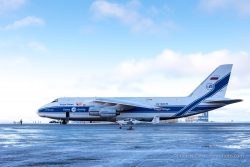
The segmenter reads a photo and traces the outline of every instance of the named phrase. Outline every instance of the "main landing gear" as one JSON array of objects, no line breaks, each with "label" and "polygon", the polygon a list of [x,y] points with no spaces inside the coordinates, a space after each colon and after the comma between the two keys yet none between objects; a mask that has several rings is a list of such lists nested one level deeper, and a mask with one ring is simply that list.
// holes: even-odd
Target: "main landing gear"
[{"label": "main landing gear", "polygon": [[127,130],[133,130],[133,126],[134,122],[133,124],[132,120],[129,120],[127,123],[128,127]]}]

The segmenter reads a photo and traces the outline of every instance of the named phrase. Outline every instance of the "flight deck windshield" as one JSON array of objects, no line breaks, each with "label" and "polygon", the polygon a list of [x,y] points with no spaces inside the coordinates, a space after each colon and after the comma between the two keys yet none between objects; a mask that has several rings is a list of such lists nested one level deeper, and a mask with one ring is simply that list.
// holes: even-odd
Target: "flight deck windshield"
[{"label": "flight deck windshield", "polygon": [[58,102],[58,99],[56,99],[51,102],[52,103]]}]

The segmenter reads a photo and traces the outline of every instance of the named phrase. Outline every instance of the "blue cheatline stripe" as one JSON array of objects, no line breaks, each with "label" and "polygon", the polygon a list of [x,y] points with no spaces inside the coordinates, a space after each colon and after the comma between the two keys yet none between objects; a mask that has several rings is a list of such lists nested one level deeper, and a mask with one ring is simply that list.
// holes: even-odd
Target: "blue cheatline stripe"
[{"label": "blue cheatline stripe", "polygon": [[[192,109],[183,114],[187,114],[186,113],[188,114],[190,111],[195,111],[193,109],[197,108],[197,106],[201,103],[197,104],[196,106],[192,107]],[[215,94],[221,90],[225,87],[227,86],[227,84],[222,87],[222,88],[215,92],[210,96],[209,97],[213,96]],[[221,106],[217,107],[219,106],[216,107],[219,108],[223,106]],[[207,96],[207,98],[208,98],[208,97]],[[205,99],[204,98],[204,100],[205,100]]]},{"label": "blue cheatline stripe", "polygon": [[204,100],[209,97],[210,97],[225,87],[228,83],[230,77],[230,73],[228,74],[223,78],[215,83],[214,89],[209,92],[203,96],[197,99],[185,107],[176,114],[173,116],[178,117],[185,114],[187,112],[191,110]]},{"label": "blue cheatline stripe", "polygon": [[[123,113],[175,113],[179,111],[184,107],[183,105],[179,105],[179,107],[175,106],[171,106],[164,108],[167,110],[163,110],[157,111],[153,109],[141,108],[135,108]],[[49,108],[44,108],[39,110],[39,112],[43,113],[47,113],[54,112],[59,113],[72,112],[72,107],[47,107]],[[199,105],[192,109],[192,111],[197,112],[195,111],[208,110],[212,110],[220,107],[222,106],[212,105]],[[75,107],[76,109],[75,113],[84,113],[88,112],[88,108],[90,107]]]}]

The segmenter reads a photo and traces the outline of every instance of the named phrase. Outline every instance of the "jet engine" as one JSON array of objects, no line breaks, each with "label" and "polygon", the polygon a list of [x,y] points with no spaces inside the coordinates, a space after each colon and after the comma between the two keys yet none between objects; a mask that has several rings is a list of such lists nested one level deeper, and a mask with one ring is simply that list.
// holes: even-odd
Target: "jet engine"
[{"label": "jet engine", "polygon": [[89,110],[89,115],[92,116],[100,116],[99,113],[99,112],[101,108],[99,107],[90,107]]},{"label": "jet engine", "polygon": [[115,117],[117,114],[116,109],[112,108],[102,108],[99,112],[99,113],[101,117]]},{"label": "jet engine", "polygon": [[102,108],[98,107],[90,107],[89,110],[89,115],[92,116],[97,116],[109,118],[110,117],[115,117],[117,114],[117,112],[115,108],[105,107]]}]

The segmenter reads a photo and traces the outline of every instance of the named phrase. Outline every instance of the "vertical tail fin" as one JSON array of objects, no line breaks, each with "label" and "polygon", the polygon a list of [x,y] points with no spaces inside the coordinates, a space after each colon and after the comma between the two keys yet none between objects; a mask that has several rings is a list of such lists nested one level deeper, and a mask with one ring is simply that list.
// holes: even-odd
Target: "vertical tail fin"
[{"label": "vertical tail fin", "polygon": [[208,93],[211,92],[213,92],[210,97],[213,98],[224,98],[229,80],[232,67],[232,64],[224,64],[226,65],[221,65],[214,70],[196,89],[188,96],[192,97],[196,97],[195,98],[203,96]]}]

